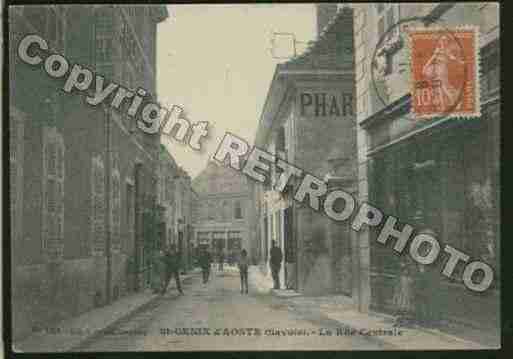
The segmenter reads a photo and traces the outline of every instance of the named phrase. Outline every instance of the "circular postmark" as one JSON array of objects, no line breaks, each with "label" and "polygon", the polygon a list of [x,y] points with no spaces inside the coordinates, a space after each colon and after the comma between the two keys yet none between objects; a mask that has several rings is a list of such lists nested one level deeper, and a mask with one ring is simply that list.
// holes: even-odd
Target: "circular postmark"
[{"label": "circular postmark", "polygon": [[[379,38],[373,53],[371,65],[371,75],[374,92],[380,101],[385,107],[390,105],[389,94],[394,90],[387,82],[388,76],[393,75],[395,70],[392,62],[395,54],[406,46],[405,50],[409,51],[407,64],[401,63],[404,72],[404,65],[408,66],[409,74],[409,84],[411,99],[411,110],[415,120],[421,118],[441,118],[449,116],[458,116],[475,113],[479,102],[475,100],[477,86],[470,72],[477,72],[477,63],[475,53],[476,36],[472,29],[466,28],[459,28],[451,29],[437,21],[426,17],[410,17],[402,19],[391,26]],[[404,36],[408,38],[405,42]]]}]

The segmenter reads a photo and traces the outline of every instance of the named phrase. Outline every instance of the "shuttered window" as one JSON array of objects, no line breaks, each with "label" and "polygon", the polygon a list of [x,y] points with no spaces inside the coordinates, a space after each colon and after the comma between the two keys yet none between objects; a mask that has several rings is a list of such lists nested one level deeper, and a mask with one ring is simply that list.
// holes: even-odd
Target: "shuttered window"
[{"label": "shuttered window", "polygon": [[113,152],[112,166],[111,185],[111,230],[112,252],[119,252],[121,249],[121,187],[118,154]]},{"label": "shuttered window", "polygon": [[10,180],[9,178],[10,194],[11,237],[14,241],[17,238],[21,229],[21,222],[23,197],[23,193],[22,189],[23,185],[23,119],[21,115],[14,114],[18,111],[10,114],[9,135],[9,170]]},{"label": "shuttered window", "polygon": [[64,152],[65,148],[62,136],[55,127],[46,127],[44,130],[43,153],[43,249],[48,260],[53,261],[62,259],[64,244],[64,179],[65,175],[64,166]]},{"label": "shuttered window", "polygon": [[92,159],[92,175],[91,182],[92,186],[91,193],[91,219],[92,255],[103,255],[105,248],[105,175],[103,162],[101,157],[97,156]]},{"label": "shuttered window", "polygon": [[114,20],[113,13],[113,9],[108,5],[104,6],[100,6],[95,13],[95,22],[94,26],[96,47],[95,50],[95,59],[97,72],[103,75],[108,79],[114,79],[115,74],[114,71],[114,60],[115,62],[114,49],[115,44],[113,37],[115,33],[113,24]]}]

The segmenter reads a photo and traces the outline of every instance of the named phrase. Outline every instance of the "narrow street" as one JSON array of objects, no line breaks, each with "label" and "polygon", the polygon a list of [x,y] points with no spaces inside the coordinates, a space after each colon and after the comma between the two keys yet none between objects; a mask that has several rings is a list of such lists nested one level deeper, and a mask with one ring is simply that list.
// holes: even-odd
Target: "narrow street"
[{"label": "narrow street", "polygon": [[[317,321],[289,309],[285,300],[257,292],[250,278],[250,292],[247,296],[240,293],[238,272],[231,268],[222,272],[213,271],[211,279],[206,285],[202,284],[199,273],[184,284],[185,296],[178,296],[175,289],[169,290],[167,294],[153,302],[149,306],[125,319],[112,328],[75,350],[80,351],[199,351],[228,350],[235,351],[252,350],[333,350],[382,349],[378,344],[358,336],[336,336],[332,327],[333,336],[320,335],[330,328],[328,324]],[[288,329],[305,330],[295,335],[276,335],[275,331]],[[191,328],[195,328],[196,333],[191,333]],[[188,335],[182,332],[188,328]],[[215,329],[220,329],[216,336]],[[209,328],[204,331],[199,328]],[[246,331],[243,335],[242,328]]]}]

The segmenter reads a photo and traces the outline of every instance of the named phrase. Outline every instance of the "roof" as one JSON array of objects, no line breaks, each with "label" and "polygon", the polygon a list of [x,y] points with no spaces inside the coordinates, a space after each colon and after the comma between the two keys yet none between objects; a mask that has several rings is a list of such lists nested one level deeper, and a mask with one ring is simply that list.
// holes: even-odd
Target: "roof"
[{"label": "roof", "polygon": [[245,176],[229,167],[224,166],[213,161],[209,161],[205,169],[204,169],[196,176],[192,182],[192,186],[198,195],[201,196],[216,194],[224,195],[236,193],[248,193],[249,188]]},{"label": "roof", "polygon": [[337,75],[353,74],[354,70],[353,18],[353,9],[346,7],[340,8],[335,16],[330,20],[317,39],[301,54],[283,63],[277,64],[260,118],[255,141],[255,145],[263,147],[275,118],[287,93],[288,83],[282,79],[291,78],[288,76],[323,76],[332,79]]},{"label": "roof", "polygon": [[353,9],[346,7],[339,9],[339,10],[322,31],[318,39],[310,44],[304,52],[286,62],[276,65],[280,70],[301,69],[334,69],[349,70],[353,68],[353,46],[352,42],[353,38]]}]

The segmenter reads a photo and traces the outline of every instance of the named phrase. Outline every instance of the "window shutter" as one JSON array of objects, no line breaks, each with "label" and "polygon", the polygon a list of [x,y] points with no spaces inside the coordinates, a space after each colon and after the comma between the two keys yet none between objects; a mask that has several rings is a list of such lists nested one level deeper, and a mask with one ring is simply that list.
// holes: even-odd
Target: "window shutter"
[{"label": "window shutter", "polygon": [[9,153],[10,163],[9,161],[10,169],[9,167],[10,175],[10,200],[11,222],[11,237],[14,238],[16,234],[15,229],[15,223],[17,214],[16,210],[17,200],[16,202],[17,190],[17,162],[16,164],[17,156],[16,150],[17,142],[17,124],[13,116],[10,116],[10,146]]},{"label": "window shutter", "polygon": [[92,249],[91,251],[93,255],[101,255],[104,253],[105,241],[105,225],[104,221],[105,211],[105,204],[104,206],[105,196],[104,169],[103,162],[101,161],[101,157],[96,157],[92,159],[92,174],[91,178],[92,192],[91,223]]},{"label": "window shutter", "polygon": [[43,193],[44,198],[43,207],[43,215],[44,219],[43,228],[43,249],[48,260],[53,261],[60,260],[63,254],[64,240],[64,145],[62,136],[55,127],[44,129],[44,148],[43,152],[44,156]]},{"label": "window shutter", "polygon": [[120,177],[119,172],[116,167],[113,173],[112,180],[112,194],[111,199],[112,212],[111,216],[112,228],[112,247],[113,251],[119,251],[121,246],[120,235],[120,217],[121,213],[120,198]]},{"label": "window shutter", "polygon": [[56,196],[57,201],[56,212],[57,223],[58,241],[58,247],[59,255],[62,256],[64,247],[64,189],[65,167],[64,144],[61,137],[56,151],[57,153],[56,157],[57,157]]}]

